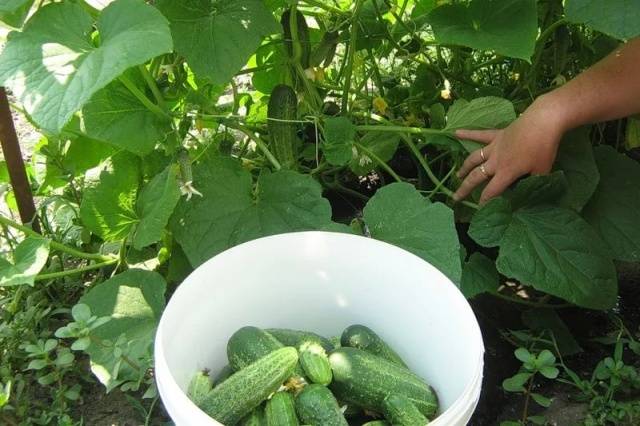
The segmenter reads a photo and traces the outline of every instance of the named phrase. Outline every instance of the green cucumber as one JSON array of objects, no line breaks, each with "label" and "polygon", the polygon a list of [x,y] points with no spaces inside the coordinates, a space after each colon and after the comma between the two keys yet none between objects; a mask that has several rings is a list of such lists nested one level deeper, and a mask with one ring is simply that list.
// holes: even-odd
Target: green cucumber
[{"label": "green cucumber", "polygon": [[213,382],[217,385],[218,385],[223,382],[227,379],[234,373],[234,369],[228,364],[222,368],[222,369],[214,378]]},{"label": "green cucumber", "polygon": [[296,410],[302,423],[315,426],[349,426],[336,399],[328,388],[324,386],[316,384],[312,384],[305,387],[303,391],[296,397]]},{"label": "green cucumber", "polygon": [[408,368],[406,364],[392,348],[371,329],[363,325],[352,325],[343,331],[341,339],[342,346],[357,348],[366,351],[400,365]]},{"label": "green cucumber", "polygon": [[404,426],[423,426],[429,423],[427,419],[409,399],[404,396],[395,394],[390,394],[383,400],[382,411],[386,419],[388,419],[393,425]]},{"label": "green cucumber", "polygon": [[218,386],[213,388],[199,407],[210,416],[219,422],[226,425],[234,425],[258,406],[273,393],[277,391],[285,380],[293,373],[298,361],[297,349],[290,347],[285,347],[272,352],[234,374]]},{"label": "green cucumber", "polygon": [[342,347],[332,352],[329,358],[333,374],[331,388],[340,400],[361,406],[365,409],[379,412],[382,408],[384,398],[391,393],[405,396],[428,418],[433,417],[437,411],[438,407],[437,396],[431,387],[422,379],[407,369],[399,365],[365,351],[356,348]]},{"label": "green cucumber", "polygon": [[294,396],[288,392],[277,392],[267,401],[265,411],[267,426],[298,426],[299,424],[296,413]]},{"label": "green cucumber", "polygon": [[267,113],[268,117],[267,125],[270,137],[270,145],[276,158],[283,168],[288,169],[295,169],[297,165],[297,151],[298,145],[297,126],[295,122],[297,119],[297,106],[298,102],[296,92],[289,86],[281,84],[273,88],[269,101]]},{"label": "green cucumber", "polygon": [[328,31],[324,33],[320,42],[311,53],[310,64],[311,66],[316,67],[323,65],[324,67],[328,67],[334,59],[340,36],[337,31]]},{"label": "green cucumber", "polygon": [[318,343],[309,341],[302,344],[299,349],[299,361],[306,376],[311,382],[327,386],[332,380],[332,370],[325,349]]},{"label": "green cucumber", "polygon": [[213,384],[210,378],[208,371],[198,371],[192,379],[188,387],[187,394],[190,399],[197,405],[201,404],[202,402],[211,390],[213,386]]},{"label": "green cucumber", "polygon": [[256,327],[248,326],[238,330],[232,335],[227,344],[227,355],[230,365],[234,371],[238,371],[276,350],[285,346],[266,331]]},{"label": "green cucumber", "polygon": [[327,352],[333,351],[334,347],[330,340],[318,334],[312,332],[289,329],[275,328],[270,328],[265,330],[273,335],[277,339],[286,346],[291,346],[299,348],[303,343],[311,341],[312,342],[316,342],[322,345]]},{"label": "green cucumber", "polygon": [[242,426],[265,426],[266,424],[264,409],[262,406],[258,406],[249,414],[242,419],[239,424]]},{"label": "green cucumber", "polygon": [[296,48],[293,42],[291,23],[291,10],[287,9],[281,16],[281,24],[283,29],[284,39],[284,43],[289,56],[293,61],[298,60],[303,69],[310,68],[311,44],[310,44],[309,29],[303,14],[296,10],[296,16],[297,38],[299,45],[299,53],[300,57],[296,59]]}]

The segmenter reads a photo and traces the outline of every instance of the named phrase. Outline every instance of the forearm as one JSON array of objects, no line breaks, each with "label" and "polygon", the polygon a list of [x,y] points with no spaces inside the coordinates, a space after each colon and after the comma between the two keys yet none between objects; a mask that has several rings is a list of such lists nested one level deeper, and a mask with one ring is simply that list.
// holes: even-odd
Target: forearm
[{"label": "forearm", "polygon": [[534,105],[553,113],[558,119],[564,131],[587,124],[616,119],[632,115],[640,112],[640,38],[636,38],[621,46],[608,56],[563,86],[539,98]]}]

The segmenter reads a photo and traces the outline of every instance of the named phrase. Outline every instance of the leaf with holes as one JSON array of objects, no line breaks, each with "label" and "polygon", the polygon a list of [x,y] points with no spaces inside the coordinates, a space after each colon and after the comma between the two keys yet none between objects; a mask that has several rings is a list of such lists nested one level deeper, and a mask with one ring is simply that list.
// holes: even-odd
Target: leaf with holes
[{"label": "leaf with holes", "polygon": [[40,8],[25,26],[22,32],[12,32],[0,57],[0,82],[10,88],[36,123],[45,130],[54,133],[59,133],[73,115],[99,90],[104,87],[130,67],[141,64],[154,57],[172,51],[172,41],[167,20],[155,9],[140,0],[116,0],[103,10],[95,24],[99,34],[100,44],[96,47],[91,37],[94,25],[93,19],[81,5],[69,2],[53,3]]}]

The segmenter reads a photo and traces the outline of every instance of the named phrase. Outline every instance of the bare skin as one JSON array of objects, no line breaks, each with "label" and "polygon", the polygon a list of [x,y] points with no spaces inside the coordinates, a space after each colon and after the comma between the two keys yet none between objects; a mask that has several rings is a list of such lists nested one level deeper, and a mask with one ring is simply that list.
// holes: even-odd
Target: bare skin
[{"label": "bare skin", "polygon": [[[460,130],[455,133],[458,138],[477,141],[485,144],[482,153],[478,150],[470,154],[458,172],[458,177],[465,178],[454,196],[455,201],[464,199],[479,185],[489,180],[481,196],[481,204],[499,195],[521,176],[546,174],[551,171],[563,134],[569,130],[583,125],[626,117],[640,112],[640,38],[636,38],[621,46],[608,56],[563,86],[538,98],[518,119],[505,129],[495,130]],[[484,172],[480,169],[484,163]]]}]

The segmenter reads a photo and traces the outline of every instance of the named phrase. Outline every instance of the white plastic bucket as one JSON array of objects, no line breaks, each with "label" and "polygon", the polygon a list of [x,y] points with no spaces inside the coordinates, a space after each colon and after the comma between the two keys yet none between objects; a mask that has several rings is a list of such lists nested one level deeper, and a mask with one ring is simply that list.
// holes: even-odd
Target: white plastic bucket
[{"label": "white plastic bucket", "polygon": [[321,232],[304,232],[271,236],[239,245],[214,257],[195,270],[174,293],[161,319],[155,340],[155,374],[161,398],[171,418],[178,426],[199,425],[220,425],[189,400],[185,393],[190,379],[197,370],[208,368],[215,374],[226,364],[226,341],[241,326],[276,327],[310,330],[328,337],[338,335],[350,324],[359,323],[371,327],[396,349],[412,370],[424,378],[435,388],[441,402],[441,415],[429,425],[438,426],[454,426],[467,424],[478,402],[482,380],[484,346],[478,324],[468,303],[453,283],[435,268],[420,258],[400,248],[372,239],[345,234]]}]

